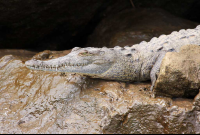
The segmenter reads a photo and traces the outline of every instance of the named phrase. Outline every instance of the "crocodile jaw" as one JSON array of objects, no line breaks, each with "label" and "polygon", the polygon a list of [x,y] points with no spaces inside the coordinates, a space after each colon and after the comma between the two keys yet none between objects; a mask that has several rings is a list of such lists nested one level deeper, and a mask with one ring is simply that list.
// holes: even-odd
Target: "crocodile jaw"
[{"label": "crocodile jaw", "polygon": [[80,63],[76,62],[70,62],[54,61],[48,62],[50,61],[31,60],[25,62],[26,67],[30,68],[28,69],[39,70],[50,71],[63,72],[74,73],[78,73],[84,75],[92,76],[97,75],[99,75],[103,73],[109,69],[111,64],[105,63],[106,64],[97,65],[99,64],[90,63],[89,61],[85,61]]}]

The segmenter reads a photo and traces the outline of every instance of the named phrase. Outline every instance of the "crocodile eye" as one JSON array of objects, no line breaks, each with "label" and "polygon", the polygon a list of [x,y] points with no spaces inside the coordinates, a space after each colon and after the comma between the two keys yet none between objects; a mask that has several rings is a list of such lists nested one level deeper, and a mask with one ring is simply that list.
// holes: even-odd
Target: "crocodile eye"
[{"label": "crocodile eye", "polygon": [[81,56],[89,56],[94,55],[86,50],[83,51],[78,54]]}]

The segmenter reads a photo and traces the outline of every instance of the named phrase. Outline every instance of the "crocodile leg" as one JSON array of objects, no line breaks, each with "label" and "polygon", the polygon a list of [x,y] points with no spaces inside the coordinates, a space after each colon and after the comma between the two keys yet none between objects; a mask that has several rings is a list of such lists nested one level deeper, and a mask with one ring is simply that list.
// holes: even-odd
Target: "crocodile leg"
[{"label": "crocodile leg", "polygon": [[158,77],[160,71],[160,67],[163,59],[166,53],[167,52],[163,52],[159,54],[157,58],[156,62],[152,69],[150,73],[150,76],[152,84],[150,90],[153,91],[153,88]]}]

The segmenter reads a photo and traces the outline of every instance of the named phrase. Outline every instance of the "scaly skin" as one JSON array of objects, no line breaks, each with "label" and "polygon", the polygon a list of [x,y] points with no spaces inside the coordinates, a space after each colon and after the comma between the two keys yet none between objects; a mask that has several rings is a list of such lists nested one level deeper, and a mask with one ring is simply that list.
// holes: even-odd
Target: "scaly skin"
[{"label": "scaly skin", "polygon": [[191,44],[196,45],[200,45],[200,25],[195,28],[196,29],[181,30],[178,32],[173,32],[169,35],[162,35],[158,38],[154,38],[149,42],[144,41],[139,44],[134,45],[130,47],[126,47],[122,48],[123,47],[107,48],[106,47],[100,48],[95,48],[91,47],[83,48],[76,47],[72,49],[71,53],[65,56],[50,60],[46,61],[34,60],[30,60],[25,63],[28,68],[35,70],[54,71],[59,72],[76,73],[89,76],[93,78],[99,78],[112,80],[123,81],[145,81],[151,79],[152,83],[151,91],[152,90],[156,80],[162,60],[166,52],[172,52],[170,51],[178,52],[181,46]]}]

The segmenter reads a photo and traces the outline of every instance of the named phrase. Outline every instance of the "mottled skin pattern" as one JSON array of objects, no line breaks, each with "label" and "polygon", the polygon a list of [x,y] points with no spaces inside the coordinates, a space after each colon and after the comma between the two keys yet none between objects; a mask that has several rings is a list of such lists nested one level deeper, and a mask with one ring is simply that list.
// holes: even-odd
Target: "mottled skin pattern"
[{"label": "mottled skin pattern", "polygon": [[178,32],[173,32],[169,35],[162,35],[158,38],[153,37],[149,43],[144,41],[139,44],[134,45],[130,47],[126,47],[122,48],[123,47],[107,48],[106,47],[100,48],[95,48],[91,47],[83,48],[76,47],[72,49],[71,53],[65,56],[50,60],[46,61],[34,60],[30,60],[25,63],[28,68],[35,70],[54,71],[58,72],[77,73],[83,75],[89,76],[93,78],[99,78],[112,80],[123,81],[146,81],[151,79],[152,83],[151,91],[152,90],[159,72],[160,66],[163,58],[166,52],[178,52],[181,46],[191,44],[196,45],[200,45],[200,25],[193,29],[181,30]]}]

